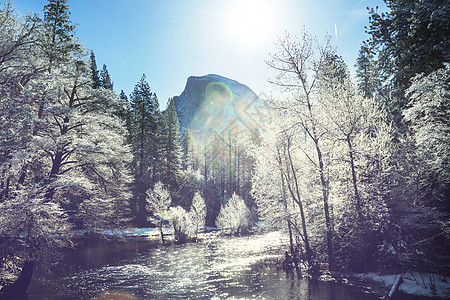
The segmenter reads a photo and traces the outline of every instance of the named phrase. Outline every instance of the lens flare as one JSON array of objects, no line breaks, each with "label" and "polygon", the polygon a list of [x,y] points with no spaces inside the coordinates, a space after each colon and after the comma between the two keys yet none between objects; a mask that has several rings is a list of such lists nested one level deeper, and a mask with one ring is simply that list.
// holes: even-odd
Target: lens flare
[{"label": "lens flare", "polygon": [[194,117],[191,123],[191,128],[200,129],[204,129],[206,128],[214,130],[221,130],[222,124],[227,123],[231,120],[232,114],[232,104],[234,96],[232,92],[228,86],[220,82],[210,82],[205,88],[203,102],[200,109]]},{"label": "lens flare", "polygon": [[201,131],[205,133],[215,132],[223,135],[225,131],[238,128],[237,131],[248,130],[255,126],[255,114],[257,114],[257,109],[254,105],[257,99],[256,95],[247,89],[234,86],[232,89],[222,82],[210,82],[205,88],[204,93],[204,97],[196,114],[193,118],[189,127],[195,131]]},{"label": "lens flare", "polygon": [[162,221],[166,222],[170,221],[170,217],[164,212],[157,212],[156,215],[156,217]]}]

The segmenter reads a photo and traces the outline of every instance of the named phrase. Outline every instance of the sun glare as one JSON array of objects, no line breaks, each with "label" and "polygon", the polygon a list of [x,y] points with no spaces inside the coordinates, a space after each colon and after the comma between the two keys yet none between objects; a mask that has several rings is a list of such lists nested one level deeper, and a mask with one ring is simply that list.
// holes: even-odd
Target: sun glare
[{"label": "sun glare", "polygon": [[237,0],[231,3],[227,15],[227,25],[226,29],[233,41],[248,47],[260,46],[269,39],[274,30],[275,18],[274,11],[269,2],[258,0]]}]

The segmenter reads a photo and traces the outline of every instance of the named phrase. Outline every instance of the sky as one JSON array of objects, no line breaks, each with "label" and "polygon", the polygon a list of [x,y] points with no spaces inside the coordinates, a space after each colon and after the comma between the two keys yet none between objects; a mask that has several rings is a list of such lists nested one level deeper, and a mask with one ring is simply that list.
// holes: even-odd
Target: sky
[{"label": "sky", "polygon": [[[354,66],[361,43],[368,38],[364,26],[368,25],[368,12],[366,8],[379,6],[381,11],[386,11],[384,1],[378,0],[195,0],[68,0],[71,12],[71,21],[76,24],[76,33],[85,47],[94,51],[99,69],[106,64],[114,84],[114,89],[119,93],[122,89],[128,96],[144,73],[153,92],[157,94],[161,109],[165,109],[168,98],[182,94],[189,76],[200,76],[208,74],[218,74],[240,82],[248,86],[258,95],[263,93],[270,97],[274,92],[274,87],[266,81],[273,75],[266,62],[276,50],[275,45],[279,36],[283,36],[286,32],[293,36],[300,36],[302,28],[322,40],[327,33],[332,37],[332,45],[336,48],[337,54],[342,56],[354,75]],[[42,13],[44,0],[13,0],[14,6],[23,14],[30,12]]]}]

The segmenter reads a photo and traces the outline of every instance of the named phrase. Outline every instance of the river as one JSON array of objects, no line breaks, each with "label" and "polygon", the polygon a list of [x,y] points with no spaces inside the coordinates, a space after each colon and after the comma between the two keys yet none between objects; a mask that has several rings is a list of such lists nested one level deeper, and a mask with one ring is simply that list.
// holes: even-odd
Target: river
[{"label": "river", "polygon": [[338,283],[310,280],[286,273],[273,267],[265,267],[256,263],[262,259],[274,257],[281,245],[287,244],[287,237],[278,231],[244,237],[225,237],[215,236],[198,243],[165,246],[157,245],[143,238],[134,238],[126,242],[95,243],[67,253],[61,263],[52,268],[52,273],[44,272],[38,268],[28,291],[28,300],[39,299],[61,300],[72,299],[111,299],[111,294],[122,294],[121,298],[114,299],[264,299],[338,300],[377,299],[372,295],[362,295]]}]

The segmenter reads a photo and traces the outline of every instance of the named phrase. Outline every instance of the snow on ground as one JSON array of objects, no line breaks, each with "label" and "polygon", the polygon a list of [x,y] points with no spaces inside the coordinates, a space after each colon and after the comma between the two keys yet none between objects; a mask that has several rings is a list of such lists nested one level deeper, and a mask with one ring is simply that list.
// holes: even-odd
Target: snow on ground
[{"label": "snow on ground", "polygon": [[[150,237],[157,236],[161,235],[158,228],[132,228],[134,229],[122,230],[107,230],[106,229],[105,234],[110,235],[126,237]],[[215,231],[218,229],[213,227],[204,226],[199,228],[199,232],[208,232]],[[163,232],[165,235],[169,235],[173,234],[173,229],[174,228],[166,226],[168,227],[163,227]],[[194,228],[192,228],[193,232]]]},{"label": "snow on ground", "polygon": [[[109,235],[127,237],[142,237],[159,236],[160,234],[159,229],[157,228],[132,228],[134,229],[120,230],[107,230],[106,229],[105,234]],[[168,228],[163,228],[163,233],[166,234],[172,234],[174,229],[166,227]]]},{"label": "snow on ground", "polygon": [[[406,294],[421,296],[446,298],[450,297],[450,277],[448,277],[436,274],[411,272],[401,274],[403,280],[399,288],[400,291]],[[372,273],[355,274],[356,277],[365,280],[372,280],[383,284],[387,287],[390,288],[394,282],[397,274],[391,275],[383,275]]]}]

